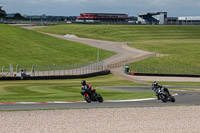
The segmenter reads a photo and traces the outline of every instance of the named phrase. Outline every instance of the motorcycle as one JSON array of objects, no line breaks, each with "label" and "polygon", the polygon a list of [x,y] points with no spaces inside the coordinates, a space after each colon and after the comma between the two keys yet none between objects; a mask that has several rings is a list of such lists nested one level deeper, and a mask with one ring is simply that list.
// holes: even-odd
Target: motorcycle
[{"label": "motorcycle", "polygon": [[164,103],[168,101],[175,102],[175,100],[174,96],[173,96],[167,92],[166,92],[164,87],[160,88],[159,89],[157,95],[158,99],[160,99],[163,103],[164,101]]},{"label": "motorcycle", "polygon": [[85,90],[81,90],[81,92],[83,95],[84,100],[88,103],[91,103],[91,101],[102,103],[103,102],[103,98],[100,94],[96,93],[96,91],[91,93],[91,97],[88,93],[85,93]]}]

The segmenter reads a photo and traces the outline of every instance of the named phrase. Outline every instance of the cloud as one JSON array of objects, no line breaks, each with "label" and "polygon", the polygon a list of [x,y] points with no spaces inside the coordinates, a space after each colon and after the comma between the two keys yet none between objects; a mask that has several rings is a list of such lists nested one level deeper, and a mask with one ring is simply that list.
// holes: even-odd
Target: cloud
[{"label": "cloud", "polygon": [[89,0],[73,0],[75,1],[69,0],[51,0],[49,1],[55,2],[59,2],[63,3],[74,2],[78,3],[81,2],[87,2]]},{"label": "cloud", "polygon": [[149,4],[157,6],[166,6],[167,2],[167,0],[149,0],[149,2],[148,0]]}]

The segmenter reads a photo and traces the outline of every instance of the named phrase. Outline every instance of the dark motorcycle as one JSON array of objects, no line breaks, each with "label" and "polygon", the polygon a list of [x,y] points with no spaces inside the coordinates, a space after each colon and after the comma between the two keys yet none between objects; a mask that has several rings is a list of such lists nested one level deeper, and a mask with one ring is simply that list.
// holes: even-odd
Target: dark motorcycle
[{"label": "dark motorcycle", "polygon": [[164,90],[167,88],[161,87],[163,88],[159,88],[157,95],[158,99],[159,99],[163,102],[172,101],[170,102],[175,102],[175,100],[174,96],[173,96]]},{"label": "dark motorcycle", "polygon": [[85,93],[85,90],[82,90],[81,93],[82,93],[84,98],[87,103],[91,103],[91,101],[102,103],[103,102],[103,98],[100,94],[96,93],[96,91],[91,93],[91,97],[88,93]]}]

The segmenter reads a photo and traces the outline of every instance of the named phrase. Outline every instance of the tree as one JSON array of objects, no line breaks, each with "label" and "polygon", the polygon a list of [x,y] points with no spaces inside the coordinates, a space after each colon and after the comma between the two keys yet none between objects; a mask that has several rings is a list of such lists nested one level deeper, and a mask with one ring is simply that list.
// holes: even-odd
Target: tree
[{"label": "tree", "polygon": [[14,16],[14,18],[18,20],[23,19],[25,18],[19,13],[16,13]]},{"label": "tree", "polygon": [[2,11],[2,6],[0,6],[0,18],[4,18],[6,15],[6,13],[3,9]]}]

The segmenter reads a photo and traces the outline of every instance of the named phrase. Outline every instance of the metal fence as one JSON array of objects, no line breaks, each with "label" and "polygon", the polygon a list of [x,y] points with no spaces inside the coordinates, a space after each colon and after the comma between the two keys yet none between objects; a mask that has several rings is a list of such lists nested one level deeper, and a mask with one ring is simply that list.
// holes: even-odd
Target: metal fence
[{"label": "metal fence", "polygon": [[140,56],[133,58],[129,58],[131,59],[121,61],[116,63],[110,64],[105,64],[104,61],[102,61],[94,63],[79,64],[69,65],[55,65],[57,64],[49,65],[33,65],[28,66],[14,65],[0,66],[1,70],[0,75],[2,77],[10,77],[33,76],[50,76],[69,75],[80,75],[98,72],[101,71],[108,69],[112,69],[120,67],[124,67],[127,63],[134,62],[148,58],[153,57],[158,57],[163,55],[157,54],[149,54],[147,55]]},{"label": "metal fence", "polygon": [[200,25],[200,21],[194,22],[196,21],[175,21],[171,22],[169,21],[165,23],[167,24],[165,25]]},{"label": "metal fence", "polygon": [[137,73],[141,73],[170,74],[196,74],[200,75],[200,67],[197,67],[188,65],[179,67],[167,66],[160,66],[144,64],[140,64],[136,63],[129,64],[127,63],[135,62],[146,59],[152,57],[159,57],[163,56],[162,54],[158,54],[152,53],[154,54],[151,54],[140,56],[126,60],[111,64],[106,64],[102,61],[94,63],[79,64],[69,65],[59,65],[55,64],[51,65],[36,65],[24,66],[16,65],[0,66],[1,70],[0,75],[0,77],[12,77],[33,76],[53,76],[74,75],[81,75],[93,73],[103,71],[107,69],[112,69],[120,67],[124,67],[128,64],[130,71]]},{"label": "metal fence", "polygon": [[80,75],[92,73],[101,71],[105,70],[104,62],[102,61],[100,62],[84,64],[65,65],[55,65],[57,64],[49,65],[41,65],[23,66],[17,65],[15,66],[10,64],[9,66],[1,66],[1,70],[0,75],[2,77],[14,77],[33,76],[52,76],[71,75]]},{"label": "metal fence", "polygon": [[[26,25],[44,26],[54,25],[63,24],[70,24],[72,23],[68,23],[64,21],[53,21],[37,20],[23,20],[9,19],[5,19],[2,21],[0,21],[0,23],[11,24],[19,24],[24,25],[28,24]],[[136,21],[134,22],[129,23],[131,22],[100,22],[96,23],[92,22],[93,23],[89,22],[71,22],[74,24],[84,24],[101,25],[141,25],[141,23],[136,23]],[[168,21],[164,24],[167,25],[200,25],[200,21],[180,21],[176,20],[178,21]],[[147,24],[142,24],[145,25]]]},{"label": "metal fence", "polygon": [[124,66],[122,67],[126,66],[126,64],[139,61],[142,60],[153,57],[159,57],[164,56],[162,54],[152,53],[153,54],[149,54],[136,57],[128,59],[129,60],[125,60],[115,63],[106,65],[106,66],[107,69],[111,69],[120,67]]}]

